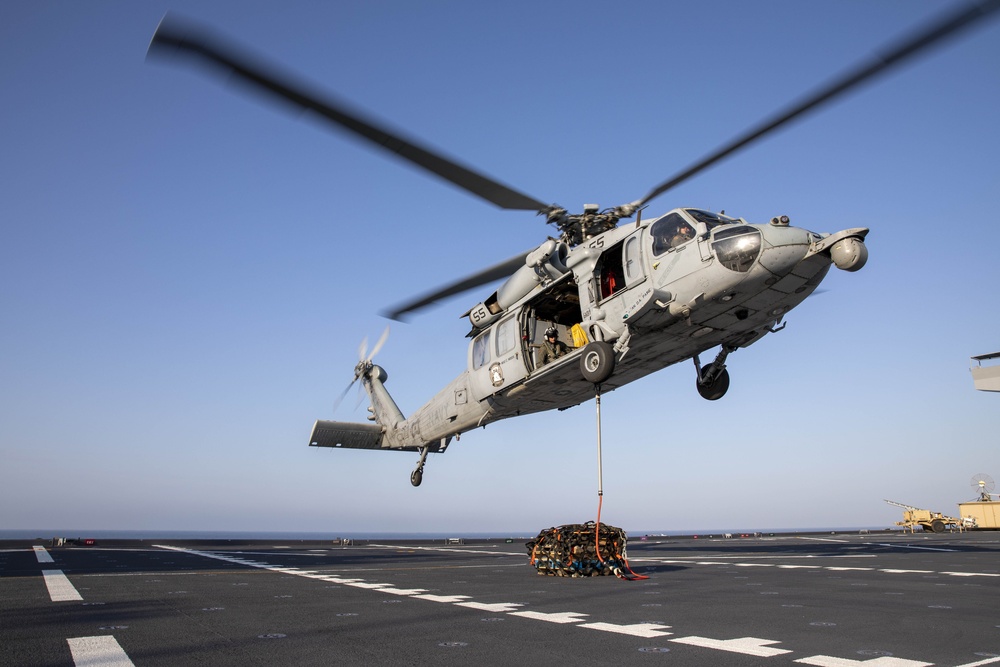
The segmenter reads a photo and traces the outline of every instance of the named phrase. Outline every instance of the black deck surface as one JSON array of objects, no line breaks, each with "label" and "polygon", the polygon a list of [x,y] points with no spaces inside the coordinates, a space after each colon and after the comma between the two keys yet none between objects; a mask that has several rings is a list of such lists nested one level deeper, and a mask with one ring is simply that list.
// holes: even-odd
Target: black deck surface
[{"label": "black deck surface", "polygon": [[565,578],[539,576],[529,565],[523,541],[393,542],[339,546],[318,542],[100,542],[94,546],[33,549],[30,542],[0,542],[0,665],[278,665],[465,665],[474,664],[803,665],[896,667],[1000,664],[1000,533],[894,534],[810,534],[739,538],[632,538],[628,553],[633,569],[651,578],[632,582],[609,577]]}]

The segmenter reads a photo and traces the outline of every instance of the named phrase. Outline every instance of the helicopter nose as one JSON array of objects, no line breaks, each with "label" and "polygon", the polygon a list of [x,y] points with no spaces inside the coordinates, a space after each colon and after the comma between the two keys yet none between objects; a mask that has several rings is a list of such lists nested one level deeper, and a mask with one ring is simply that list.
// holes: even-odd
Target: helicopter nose
[{"label": "helicopter nose", "polygon": [[811,243],[810,234],[805,230],[789,227],[774,227],[766,226],[761,229],[764,235],[764,248],[760,258],[760,265],[773,274],[780,277],[790,274],[808,253]]}]

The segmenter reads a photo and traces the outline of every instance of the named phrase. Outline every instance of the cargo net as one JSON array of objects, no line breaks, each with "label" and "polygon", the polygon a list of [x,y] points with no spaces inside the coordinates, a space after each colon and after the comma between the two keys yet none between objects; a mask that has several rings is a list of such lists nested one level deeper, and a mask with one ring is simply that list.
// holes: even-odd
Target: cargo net
[{"label": "cargo net", "polygon": [[540,575],[571,577],[585,577],[612,575],[628,580],[648,579],[648,577],[634,573],[629,566],[625,554],[627,539],[624,530],[613,526],[590,522],[583,524],[571,524],[542,530],[537,537],[525,545],[531,558],[530,563]]}]

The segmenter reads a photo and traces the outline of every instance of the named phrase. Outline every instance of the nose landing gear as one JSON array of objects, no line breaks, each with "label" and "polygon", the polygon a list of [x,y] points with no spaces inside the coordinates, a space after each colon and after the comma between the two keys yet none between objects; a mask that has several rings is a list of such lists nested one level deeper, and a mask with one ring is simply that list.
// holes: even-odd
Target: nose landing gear
[{"label": "nose landing gear", "polygon": [[696,388],[700,396],[708,400],[717,400],[723,397],[729,389],[730,379],[725,363],[728,354],[735,349],[724,346],[712,363],[702,368],[697,354],[693,358],[697,373]]}]

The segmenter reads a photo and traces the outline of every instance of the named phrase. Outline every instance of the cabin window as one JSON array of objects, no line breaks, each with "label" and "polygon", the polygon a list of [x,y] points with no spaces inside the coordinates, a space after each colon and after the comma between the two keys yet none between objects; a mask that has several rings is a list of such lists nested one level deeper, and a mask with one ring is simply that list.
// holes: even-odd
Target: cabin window
[{"label": "cabin window", "polygon": [[689,241],[695,237],[695,231],[693,225],[682,216],[675,212],[667,215],[653,223],[650,229],[650,233],[653,239],[653,255],[658,256]]},{"label": "cabin window", "polygon": [[625,243],[624,258],[624,268],[627,284],[631,285],[643,276],[640,261],[639,235],[632,235]]},{"label": "cabin window", "polygon": [[715,232],[712,248],[720,263],[728,269],[739,272],[748,272],[761,251],[762,239],[760,232],[755,228],[748,226],[729,226],[720,229]]},{"label": "cabin window", "polygon": [[491,360],[489,347],[490,341],[490,332],[487,331],[474,340],[472,348],[472,366],[474,370],[478,369],[487,364]]},{"label": "cabin window", "polygon": [[517,346],[518,334],[515,318],[511,317],[499,324],[496,329],[496,335],[497,351],[498,357],[503,355],[512,350]]}]

